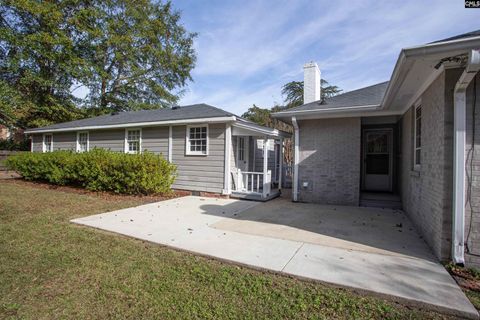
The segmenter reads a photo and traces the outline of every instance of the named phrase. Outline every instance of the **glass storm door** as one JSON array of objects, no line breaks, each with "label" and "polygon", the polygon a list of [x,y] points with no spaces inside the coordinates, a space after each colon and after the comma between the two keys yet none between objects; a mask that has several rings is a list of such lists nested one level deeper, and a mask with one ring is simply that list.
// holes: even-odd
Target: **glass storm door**
[{"label": "glass storm door", "polygon": [[393,137],[393,133],[392,129],[378,129],[374,130],[364,130],[364,162],[363,175],[364,189],[370,191],[392,191],[392,179]]}]

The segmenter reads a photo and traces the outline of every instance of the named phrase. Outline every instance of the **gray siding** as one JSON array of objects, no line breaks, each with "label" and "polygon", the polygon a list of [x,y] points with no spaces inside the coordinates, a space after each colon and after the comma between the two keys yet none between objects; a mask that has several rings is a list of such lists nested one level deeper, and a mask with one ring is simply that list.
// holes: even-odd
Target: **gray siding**
[{"label": "gray siding", "polygon": [[147,127],[142,129],[142,149],[150,151],[158,154],[162,154],[168,160],[168,145],[169,131],[169,127]]},{"label": "gray siding", "polygon": [[[263,139],[254,138],[253,147],[254,145],[254,150],[255,154],[253,164],[253,171],[263,172]],[[272,180],[274,175],[275,167],[275,157],[274,148],[275,148],[273,139],[269,139],[269,147],[267,161],[267,169],[272,171]]]},{"label": "gray siding", "polygon": [[172,188],[199,191],[221,193],[223,189],[224,177],[225,124],[210,124],[208,132],[209,140],[209,154],[206,156],[191,156],[185,154],[186,140],[186,126],[174,126],[172,130],[172,136],[173,140],[172,149],[172,161],[177,167],[177,178]]},{"label": "gray siding", "polygon": [[61,132],[59,133],[53,133],[53,149],[54,151],[65,150],[71,150],[75,151],[76,149],[76,132]]},{"label": "gray siding", "polygon": [[[76,132],[63,132],[59,133],[52,133],[53,143],[53,151],[66,150],[76,150]],[[43,134],[32,134],[32,152],[43,152]]]},{"label": "gray siding", "polygon": [[412,107],[401,119],[402,136],[401,180],[401,194],[403,207],[436,255],[441,260],[449,259],[451,248],[452,185],[453,133],[453,89],[460,73],[454,70],[449,70],[435,80],[423,94],[421,98],[422,108],[422,133],[421,168],[417,171],[413,171],[413,131],[414,111]]},{"label": "gray siding", "polygon": [[32,151],[35,152],[42,152],[43,150],[43,135],[41,134],[33,134],[32,137]]},{"label": "gray siding", "polygon": [[[473,99],[474,87],[472,82],[467,91],[467,127],[466,136],[467,182],[467,200],[470,199],[466,206],[465,227],[465,233],[466,239],[470,253],[465,253],[466,266],[480,268],[480,75],[477,74],[476,79],[476,104],[475,121],[473,121]],[[475,139],[473,139],[473,125],[475,122]],[[475,145],[474,151],[471,150],[473,140]],[[468,188],[471,182],[471,189]]]},{"label": "gray siding", "polygon": [[[299,126],[300,130],[299,169],[299,201],[323,203],[328,204],[359,205],[360,168],[361,124],[360,118],[341,118],[339,119],[329,119],[300,121]],[[308,182],[308,187],[303,188],[303,182]]]},{"label": "gray siding", "polygon": [[[186,156],[185,150],[186,126],[176,126],[172,127],[172,161],[177,167],[177,178],[172,188],[188,190],[221,193],[223,189],[224,177],[224,142],[225,124],[209,124],[209,152],[208,156]],[[89,131],[89,143],[90,149],[97,148],[102,148],[117,152],[124,152],[125,134],[125,129],[112,129],[110,130],[97,130]],[[150,127],[142,128],[142,149],[157,153],[163,154],[165,158],[168,158],[168,149],[169,129],[168,125],[163,127]],[[76,132],[69,132],[67,133],[53,133],[53,140],[54,150],[76,150]],[[43,138],[42,134],[32,135],[33,146],[33,150],[37,152],[42,152],[42,142]]]},{"label": "gray siding", "polygon": [[90,139],[89,146],[90,150],[94,148],[102,148],[117,152],[124,152],[125,138],[125,129],[113,129],[111,130],[101,130],[89,131],[89,141]]}]

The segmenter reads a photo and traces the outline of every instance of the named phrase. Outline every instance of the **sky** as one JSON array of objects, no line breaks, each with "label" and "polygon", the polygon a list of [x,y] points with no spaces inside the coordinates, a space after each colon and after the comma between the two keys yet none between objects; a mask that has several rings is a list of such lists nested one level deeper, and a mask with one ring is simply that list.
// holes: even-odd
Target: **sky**
[{"label": "sky", "polygon": [[192,74],[193,81],[188,83],[179,104],[184,105],[199,103],[207,103],[240,115],[254,104],[266,108],[283,102],[281,91],[282,85],[293,80],[303,80],[303,64],[310,61],[318,62],[322,78],[346,91],[352,90],[388,80],[390,76],[401,49],[426,43],[475,30],[480,29],[480,9],[464,9],[464,0],[410,1],[366,1],[362,0],[308,1],[184,0],[173,0],[173,6],[181,12],[183,25],[190,31],[199,33],[194,44],[197,55],[197,62]]}]

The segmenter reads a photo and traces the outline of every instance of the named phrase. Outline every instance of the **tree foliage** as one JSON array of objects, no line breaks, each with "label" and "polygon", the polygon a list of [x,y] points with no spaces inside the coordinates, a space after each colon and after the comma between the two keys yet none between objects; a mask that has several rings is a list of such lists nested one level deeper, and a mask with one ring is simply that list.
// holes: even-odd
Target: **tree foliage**
[{"label": "tree foliage", "polygon": [[[303,81],[292,81],[282,86],[282,94],[285,98],[286,107],[290,108],[302,105],[303,103],[303,95],[304,85]],[[330,85],[327,80],[321,79],[321,101],[323,102],[327,99],[332,97],[342,92],[342,91],[338,86],[334,85]]]},{"label": "tree foliage", "polygon": [[[292,81],[282,86],[282,94],[284,97],[285,106],[277,105],[271,108],[261,108],[255,105],[255,104],[251,107],[241,116],[244,118],[261,125],[292,133],[293,131],[292,126],[284,122],[272,117],[272,113],[278,112],[284,110],[299,106],[303,104],[303,81]],[[337,87],[339,86],[331,85],[327,81],[322,79],[321,84],[321,97],[322,101],[338,94],[343,91]],[[285,142],[285,146],[284,159],[285,163],[290,164],[293,160],[292,140],[288,139]]]},{"label": "tree foliage", "polygon": [[[144,108],[157,108],[177,102],[179,91],[189,79],[195,60],[193,45],[194,34],[188,32],[180,23],[180,16],[168,2],[164,4],[153,0],[66,0],[48,1],[26,0],[1,0],[0,7],[0,112],[13,122],[21,122],[30,128],[80,118],[87,115]],[[76,87],[87,87],[89,92],[86,99],[81,100],[72,95]]]},{"label": "tree foliage", "polygon": [[81,113],[74,105],[75,100],[70,91],[73,76],[77,75],[82,63],[75,53],[73,31],[67,22],[76,14],[76,1],[31,1],[27,0],[19,1],[3,0],[0,4],[0,87],[3,98],[1,106],[4,112],[15,118],[19,118],[29,126],[39,126],[54,122],[76,119]]},{"label": "tree foliage", "polygon": [[[303,81],[292,81],[282,86],[282,94],[284,97],[285,106],[277,105],[271,108],[262,108],[255,105],[255,104],[251,107],[241,116],[244,118],[261,125],[289,132],[292,132],[291,126],[286,124],[283,122],[276,119],[271,116],[272,113],[295,107],[303,104]],[[330,85],[327,81],[322,79],[321,83],[322,85],[322,91],[321,96],[323,101],[328,98],[335,96],[342,91],[338,86]]]},{"label": "tree foliage", "polygon": [[172,92],[175,88],[184,86],[187,80],[191,79],[190,74],[195,62],[195,56],[193,48],[194,34],[188,33],[180,23],[180,14],[172,10],[171,4],[160,5],[149,0],[108,0],[99,2],[94,11],[85,20],[89,22],[80,24],[86,34],[86,54],[84,58],[90,63],[90,68],[84,82],[90,90],[88,101],[89,105],[108,111],[120,111],[162,107],[176,103],[179,96]]}]

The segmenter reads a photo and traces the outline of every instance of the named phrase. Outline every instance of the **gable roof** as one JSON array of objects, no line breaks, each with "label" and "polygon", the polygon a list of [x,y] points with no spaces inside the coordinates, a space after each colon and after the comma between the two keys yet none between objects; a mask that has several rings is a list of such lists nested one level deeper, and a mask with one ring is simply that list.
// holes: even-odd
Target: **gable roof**
[{"label": "gable roof", "polygon": [[387,88],[389,81],[380,83],[351,91],[326,99],[322,104],[320,100],[286,110],[288,112],[293,112],[307,110],[329,109],[350,107],[357,106],[378,106],[380,105]]},{"label": "gable roof", "polygon": [[401,50],[392,74],[389,81],[351,91],[328,99],[322,104],[317,101],[294,108],[274,113],[274,117],[290,123],[292,116],[303,119],[330,118],[334,117],[359,116],[401,115],[418,96],[442,71],[438,66],[445,58],[469,54],[470,50],[480,47],[480,29],[430,43],[408,48]]},{"label": "gable roof", "polygon": [[26,133],[56,131],[62,129],[67,129],[112,127],[116,127],[124,125],[129,125],[140,124],[144,125],[153,124],[160,122],[169,122],[189,120],[217,118],[219,120],[230,118],[234,120],[235,115],[224,110],[205,104],[197,104],[193,105],[185,106],[174,108],[167,108],[151,110],[143,110],[117,113],[117,114],[104,115],[95,117],[56,124],[44,127],[26,130]]},{"label": "gable roof", "polygon": [[123,112],[116,114],[106,115],[56,124],[44,127],[30,129],[25,131],[26,134],[38,133],[63,132],[74,131],[140,127],[162,125],[176,125],[214,123],[219,123],[232,122],[232,125],[237,127],[247,129],[258,134],[279,137],[290,137],[290,133],[259,125],[237,116],[234,114],[213,106],[205,104],[195,104],[181,107]]}]

